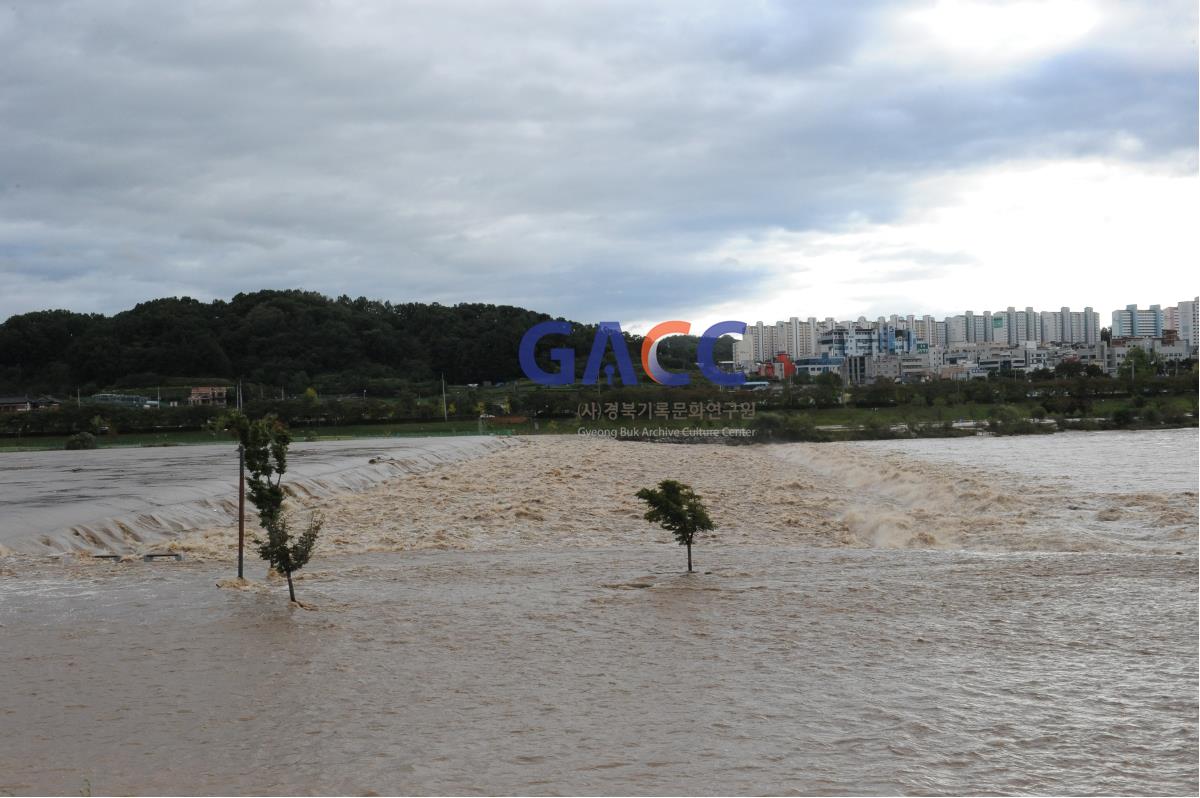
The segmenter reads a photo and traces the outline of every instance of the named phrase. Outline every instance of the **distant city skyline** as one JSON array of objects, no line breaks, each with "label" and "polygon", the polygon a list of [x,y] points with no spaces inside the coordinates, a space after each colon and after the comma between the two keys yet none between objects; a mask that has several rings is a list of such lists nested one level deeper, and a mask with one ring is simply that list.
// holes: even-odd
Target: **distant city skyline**
[{"label": "distant city skyline", "polygon": [[[862,320],[869,322],[892,318],[921,320],[927,318],[942,322],[971,312],[980,318],[1008,311],[1023,312],[1031,308],[1037,313],[1056,313],[1066,308],[1074,312],[1091,311],[1099,316],[1098,328],[1111,327],[1113,316],[1131,307],[1147,309],[1159,306],[1164,320],[1163,325],[1168,329],[1177,329],[1180,305],[1191,306],[1196,299],[1185,297],[1173,302],[1126,303],[1110,309],[1083,304],[1068,303],[1051,307],[1024,304],[993,307],[980,304],[943,313],[935,313],[923,311],[897,310],[872,315],[860,314],[849,316],[807,311],[798,313],[796,309],[784,314],[770,317],[743,312],[740,316],[732,316],[751,325],[758,323],[773,324],[794,318],[803,321],[813,318],[821,322],[832,319],[840,323],[850,323]],[[642,333],[657,322],[651,321],[647,322],[637,321],[622,327],[629,332]],[[693,325],[698,330],[712,322],[706,319]],[[1173,327],[1165,321],[1172,317],[1177,324]]]},{"label": "distant city skyline", "polygon": [[294,288],[391,300],[513,304],[582,321],[619,320],[630,328],[666,319],[775,318],[797,307],[821,308],[823,315],[872,318],[905,307],[941,317],[978,305],[980,295],[1052,309],[1080,301],[1104,314],[1128,304],[1173,303],[1196,294],[1200,259],[1196,3],[1125,4],[1104,0],[721,4],[425,4],[292,2],[196,6],[149,2],[75,5],[50,0],[0,7],[0,318],[45,307],[111,313],[152,298],[184,294],[207,300],[265,288]]},{"label": "distant city skyline", "polygon": [[[820,321],[834,319],[839,322],[850,322],[864,320],[873,322],[882,319],[897,318],[901,319],[910,318],[918,319],[930,317],[940,320],[969,313],[973,313],[980,316],[1008,311],[1024,311],[1031,309],[1037,312],[1057,312],[1065,308],[1075,311],[1089,310],[1101,314],[1101,326],[1108,326],[1104,309],[1092,306],[1066,303],[1052,308],[1026,304],[1000,307],[984,306],[967,307],[953,312],[941,314],[909,311],[895,311],[868,316],[861,314],[852,317],[836,316],[828,314],[808,313],[801,315],[793,312],[783,319],[795,317],[800,319],[815,318]],[[1178,307],[1179,303],[1193,301],[1188,299],[1182,299],[1177,302],[1157,302],[1144,305],[1129,303],[1113,309],[1109,315],[1132,308],[1148,309],[1158,307],[1163,313]],[[767,319],[755,319],[765,323]]]}]

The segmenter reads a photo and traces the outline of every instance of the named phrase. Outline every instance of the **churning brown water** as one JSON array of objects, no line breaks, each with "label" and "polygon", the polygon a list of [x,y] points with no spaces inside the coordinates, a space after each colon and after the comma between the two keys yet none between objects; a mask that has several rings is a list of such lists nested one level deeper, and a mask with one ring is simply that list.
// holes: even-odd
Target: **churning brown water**
[{"label": "churning brown water", "polygon": [[[6,453],[0,460],[0,555],[78,551],[127,553],[140,547],[154,548],[186,531],[224,523],[227,527],[236,520],[237,450],[231,442],[220,444],[179,447],[118,448],[92,451],[46,451]],[[288,454],[288,488],[297,494],[313,497],[366,488],[397,475],[415,473],[505,447],[505,439],[473,436],[453,438],[386,438],[295,443]]]},{"label": "churning brown water", "polygon": [[[531,445],[539,469],[558,469],[570,491],[535,506],[495,501],[496,523],[478,505],[477,467],[501,473],[499,496],[524,496],[530,485],[506,481],[514,447],[328,503],[353,517],[335,533],[349,541],[368,511],[391,495],[431,497],[441,481],[442,507],[413,507],[410,538],[400,534],[405,517],[377,518],[394,530],[374,540],[399,550],[340,553],[338,544],[304,571],[296,589],[313,610],[290,608],[278,582],[217,590],[213,584],[231,574],[228,562],[134,563],[55,562],[27,557],[0,559],[0,725],[0,792],[266,793],[1074,793],[1193,794],[1197,792],[1197,579],[1194,477],[1098,484],[1026,474],[990,462],[991,439],[976,439],[981,467],[903,445],[751,448],[603,443],[583,452],[562,444],[594,487],[550,456],[552,441]],[[646,472],[674,476],[695,459],[697,484],[709,458],[735,458],[769,486],[842,480],[842,497],[825,512],[786,493],[756,504],[760,519],[745,515],[738,494],[713,509],[730,530],[697,547],[698,574],[680,574],[683,552],[641,525],[647,543],[634,544],[627,511],[601,516],[605,496]],[[1138,438],[1052,436],[1039,445],[1076,447],[1083,463],[1125,452]],[[861,480],[851,465],[864,449],[886,481]],[[1172,454],[1194,459],[1195,432],[1182,431]],[[607,462],[610,452],[622,452],[627,472]],[[995,505],[991,515],[971,510],[971,501]],[[987,491],[989,470],[1007,489]],[[556,534],[570,518],[576,537]]]}]

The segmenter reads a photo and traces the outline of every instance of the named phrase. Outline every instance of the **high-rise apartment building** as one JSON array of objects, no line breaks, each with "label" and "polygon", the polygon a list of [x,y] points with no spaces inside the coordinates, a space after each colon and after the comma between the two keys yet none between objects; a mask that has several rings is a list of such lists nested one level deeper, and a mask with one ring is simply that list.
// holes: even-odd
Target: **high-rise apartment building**
[{"label": "high-rise apartment building", "polygon": [[1163,326],[1164,330],[1174,330],[1178,332],[1180,328],[1179,306],[1170,306],[1163,309]]},{"label": "high-rise apartment building", "polygon": [[967,315],[957,315],[946,319],[945,322],[947,330],[947,345],[959,343],[965,343],[967,340]]},{"label": "high-rise apartment building", "polygon": [[776,341],[778,325],[765,325],[760,320],[756,324],[748,326],[744,340],[749,339],[749,353],[753,361],[764,362],[773,360],[776,354],[787,349],[781,342]]},{"label": "high-rise apartment building", "polygon": [[[1041,341],[1041,327],[1039,315],[1034,312],[1032,307],[1027,307],[1021,312],[1010,306],[1003,314],[1005,318],[1005,328],[1007,332],[1007,342],[1011,345],[1017,345],[1029,341]],[[996,313],[993,318],[1002,314]]]},{"label": "high-rise apartment building", "polygon": [[802,322],[798,317],[791,317],[788,321],[778,321],[773,325],[767,325],[760,321],[748,327],[740,348],[735,351],[735,359],[741,362],[765,362],[773,360],[779,353],[786,353],[791,359],[814,357],[817,352],[818,323],[813,316]]},{"label": "high-rise apartment building", "polygon": [[1124,310],[1117,310],[1112,312],[1112,334],[1114,338],[1131,337],[1161,337],[1164,326],[1164,315],[1160,305],[1152,305],[1147,309],[1140,309],[1135,305],[1127,305]]},{"label": "high-rise apartment building", "polygon": [[[938,321],[931,316],[901,315],[879,316],[873,322],[861,317],[854,321],[794,317],[771,324],[757,323],[748,327],[745,335],[735,346],[734,359],[743,367],[775,360],[777,355],[786,354],[796,361],[810,358],[883,357],[905,357],[954,350],[969,361],[984,364],[1015,357],[1011,350],[1021,349],[1020,360],[1030,369],[1056,349],[1078,359],[1085,348],[1101,346],[1099,315],[1090,306],[1076,312],[1065,306],[1056,311],[1035,312],[1031,306],[1020,310],[1011,306],[1001,311],[967,312]],[[1179,339],[1194,351],[1197,346],[1199,297],[1164,311],[1158,304],[1142,310],[1133,305],[1114,313],[1114,337],[1161,338],[1166,319],[1178,326]]]},{"label": "high-rise apartment building", "polygon": [[915,332],[918,339],[925,342],[930,346],[937,346],[938,330],[938,324],[932,316],[925,315],[919,318],[909,317],[912,321],[910,323],[909,329]]},{"label": "high-rise apartment building", "polygon": [[1200,308],[1200,297],[1196,297],[1189,301],[1180,301],[1177,307],[1178,313],[1178,327],[1179,339],[1189,345],[1193,350],[1200,346],[1198,339],[1198,328],[1200,328],[1200,316],[1198,312]]},{"label": "high-rise apartment building", "polygon": [[1099,315],[1089,306],[1081,312],[1073,312],[1067,307],[1063,307],[1057,312],[1041,312],[1040,317],[1040,333],[1037,339],[1042,343],[1076,343],[1093,344],[1099,340]]}]

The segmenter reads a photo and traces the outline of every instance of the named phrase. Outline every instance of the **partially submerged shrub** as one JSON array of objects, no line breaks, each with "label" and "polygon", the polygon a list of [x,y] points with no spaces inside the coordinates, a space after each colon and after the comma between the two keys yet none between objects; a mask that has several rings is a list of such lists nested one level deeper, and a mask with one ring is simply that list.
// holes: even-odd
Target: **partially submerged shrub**
[{"label": "partially submerged shrub", "polygon": [[829,436],[822,430],[817,429],[809,416],[800,414],[783,414],[765,413],[757,416],[748,426],[765,439],[794,442],[817,442],[829,440]]},{"label": "partially submerged shrub", "polygon": [[66,450],[89,450],[98,448],[95,436],[88,432],[79,432],[69,437],[66,442],[65,447]]},{"label": "partially submerged shrub", "polygon": [[988,429],[996,435],[1015,435],[1039,433],[1053,431],[1047,427],[1025,418],[1016,408],[1009,406],[1001,406],[992,409],[989,414]]},{"label": "partially submerged shrub", "polygon": [[323,522],[319,514],[313,512],[303,533],[293,541],[290,520],[284,510],[285,491],[281,484],[287,465],[287,452],[292,439],[288,427],[272,414],[254,421],[235,411],[227,421],[244,448],[249,498],[258,511],[260,523],[267,534],[266,540],[257,539],[259,555],[273,568],[287,577],[290,600],[296,602],[292,573],[302,568],[309,560]]},{"label": "partially submerged shrub", "polygon": [[1127,407],[1120,407],[1112,413],[1112,421],[1115,426],[1122,427],[1131,426],[1137,419],[1137,415],[1133,408]]}]

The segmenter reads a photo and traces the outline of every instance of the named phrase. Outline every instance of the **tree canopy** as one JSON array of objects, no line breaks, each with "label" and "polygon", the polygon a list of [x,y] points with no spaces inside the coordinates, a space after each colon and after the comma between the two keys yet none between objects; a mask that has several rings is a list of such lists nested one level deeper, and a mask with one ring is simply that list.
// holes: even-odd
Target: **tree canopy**
[{"label": "tree canopy", "polygon": [[[415,382],[444,379],[455,384],[508,381],[522,376],[518,355],[521,338],[533,324],[550,319],[550,315],[509,305],[397,303],[344,296],[332,299],[318,293],[295,290],[265,290],[207,302],[187,297],[157,298],[111,316],[56,310],[37,311],[10,317],[0,327],[0,393],[72,392],[166,384],[170,378],[198,378],[285,386],[290,393],[301,393],[320,376],[339,390],[355,392],[371,381],[389,378]],[[659,347],[659,362],[673,370],[689,367],[695,361],[695,337],[665,338]],[[578,324],[565,344],[576,349],[580,371],[591,345],[594,326]],[[641,337],[626,335],[633,363],[639,363]],[[718,342],[717,358],[728,358],[731,347],[727,337]]]},{"label": "tree canopy", "polygon": [[678,544],[687,546],[688,572],[692,571],[691,547],[697,532],[712,530],[714,526],[701,499],[690,486],[668,478],[660,482],[656,489],[643,488],[635,495],[650,507],[643,516],[649,523],[656,523],[673,534]]},{"label": "tree canopy", "polygon": [[266,533],[266,538],[257,540],[259,554],[277,572],[286,575],[291,600],[296,601],[292,574],[308,563],[323,522],[316,512],[311,514],[306,530],[293,540],[290,520],[284,507],[285,493],[282,487],[282,478],[287,469],[287,454],[292,438],[287,426],[273,416],[252,420],[239,412],[232,412],[224,422],[240,443],[244,452],[249,498],[257,509],[261,525]]}]

